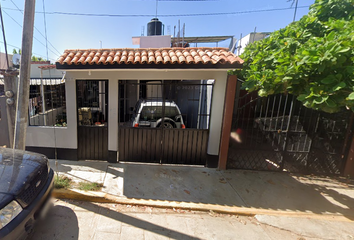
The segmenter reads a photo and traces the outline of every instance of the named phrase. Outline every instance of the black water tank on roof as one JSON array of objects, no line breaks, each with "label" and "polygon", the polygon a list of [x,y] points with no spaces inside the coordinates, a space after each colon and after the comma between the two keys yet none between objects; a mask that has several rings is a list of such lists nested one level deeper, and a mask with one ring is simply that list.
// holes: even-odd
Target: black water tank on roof
[{"label": "black water tank on roof", "polygon": [[157,19],[159,18],[153,18],[147,25],[147,36],[162,35],[162,22]]}]

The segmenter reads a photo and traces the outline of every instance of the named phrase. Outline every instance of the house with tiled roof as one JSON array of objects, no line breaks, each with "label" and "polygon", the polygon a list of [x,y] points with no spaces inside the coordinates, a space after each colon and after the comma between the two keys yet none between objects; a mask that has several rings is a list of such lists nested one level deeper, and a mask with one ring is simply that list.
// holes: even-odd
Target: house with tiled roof
[{"label": "house with tiled roof", "polygon": [[80,159],[98,160],[158,163],[200,165],[215,167],[219,162],[223,128],[228,124],[225,118],[228,87],[234,79],[229,77],[226,71],[242,67],[243,61],[225,48],[215,48],[195,47],[193,48],[166,48],[80,49],[66,50],[56,63],[56,70],[65,71],[66,112],[66,125],[58,127],[28,127],[26,143],[28,150],[44,153],[53,158],[56,149],[58,159],[82,160]]}]

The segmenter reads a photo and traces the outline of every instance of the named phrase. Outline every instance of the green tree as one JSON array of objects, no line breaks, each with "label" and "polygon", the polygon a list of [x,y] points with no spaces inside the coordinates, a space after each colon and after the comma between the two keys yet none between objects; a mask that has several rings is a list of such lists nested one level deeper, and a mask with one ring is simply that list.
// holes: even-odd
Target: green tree
[{"label": "green tree", "polygon": [[317,0],[310,8],[309,14],[303,17],[299,21],[292,23],[283,29],[274,32],[267,38],[247,46],[241,58],[245,60],[244,67],[241,72],[237,71],[232,72],[244,78],[243,88],[250,91],[258,91],[259,96],[265,96],[280,93],[295,95],[306,107],[332,113],[346,107],[354,111],[354,0]]},{"label": "green tree", "polygon": [[[46,61],[44,58],[35,56],[34,54],[31,58],[31,61]],[[18,51],[15,49],[13,49],[13,54],[21,54],[21,49],[18,50]]]}]

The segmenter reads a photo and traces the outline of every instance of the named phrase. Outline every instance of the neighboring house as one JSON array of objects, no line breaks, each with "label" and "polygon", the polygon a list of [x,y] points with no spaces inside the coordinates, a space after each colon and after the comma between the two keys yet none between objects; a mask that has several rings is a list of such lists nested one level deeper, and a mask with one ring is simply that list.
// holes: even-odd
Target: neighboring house
[{"label": "neighboring house", "polygon": [[243,53],[247,45],[265,38],[271,34],[268,32],[253,32],[243,37],[238,41],[237,46],[236,55],[239,56]]},{"label": "neighboring house", "polygon": [[51,65],[49,61],[41,61],[37,62],[31,62],[30,96],[29,105],[29,126],[52,126],[59,123],[65,114],[65,75],[63,71],[58,71],[54,65]]},{"label": "neighboring house", "polygon": [[[55,69],[55,65],[50,65],[50,61],[37,61],[31,63],[30,93],[29,100],[29,126],[52,126],[57,123],[62,123],[63,116],[65,115],[65,84],[64,73]],[[0,140],[0,145],[9,145],[8,131],[7,129],[6,106],[4,92],[4,83],[2,79],[0,79],[0,130],[2,137]],[[4,54],[0,55],[2,61],[4,58]]]},{"label": "neighboring house", "polygon": [[[206,165],[213,168],[218,163],[219,149],[223,120],[225,96],[228,77],[227,70],[241,68],[243,61],[225,48],[138,48],[136,49],[96,49],[66,50],[56,63],[57,70],[66,72],[65,82],[67,127],[43,127],[29,126],[27,130],[27,137],[26,141],[27,149],[47,154],[49,157],[53,157],[56,149],[58,158],[77,160],[83,159],[116,161],[133,161],[162,163]],[[135,113],[136,103],[140,98],[153,98],[164,101],[174,102],[179,106],[186,129],[174,128],[170,129],[147,127],[138,127],[134,128],[131,124],[131,120]],[[143,120],[146,126],[150,126],[149,122],[153,120],[161,110],[164,115],[169,111],[167,107],[161,108],[152,105],[147,111]],[[167,121],[179,121],[175,118]]]}]

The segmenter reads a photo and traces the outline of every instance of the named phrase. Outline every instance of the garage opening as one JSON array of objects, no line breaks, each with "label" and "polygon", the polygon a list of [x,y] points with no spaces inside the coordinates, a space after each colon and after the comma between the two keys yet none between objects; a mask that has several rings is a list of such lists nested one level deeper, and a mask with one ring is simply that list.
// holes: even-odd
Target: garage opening
[{"label": "garage opening", "polygon": [[136,80],[121,80],[119,83],[119,132],[118,137],[119,147],[119,161],[146,162],[152,163],[177,164],[205,165],[206,159],[212,96],[214,80],[146,80],[142,81]]}]

